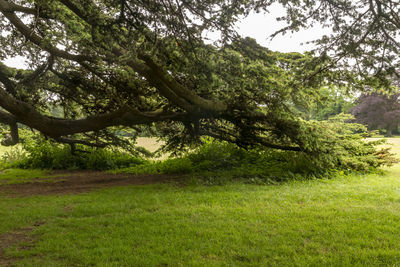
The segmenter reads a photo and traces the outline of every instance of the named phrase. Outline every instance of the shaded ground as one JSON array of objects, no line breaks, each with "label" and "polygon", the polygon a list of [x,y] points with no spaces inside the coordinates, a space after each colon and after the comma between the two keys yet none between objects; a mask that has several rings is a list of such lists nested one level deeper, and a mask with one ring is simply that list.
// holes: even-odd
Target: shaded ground
[{"label": "shaded ground", "polygon": [[31,182],[22,184],[4,185],[0,185],[0,194],[17,197],[22,196],[65,194],[70,194],[86,192],[95,189],[104,187],[130,185],[140,185],[169,182],[176,182],[181,184],[183,182],[183,178],[178,176],[164,175],[142,175],[120,174],[115,174],[97,171],[55,171],[50,174],[55,176],[54,181],[50,182]]}]

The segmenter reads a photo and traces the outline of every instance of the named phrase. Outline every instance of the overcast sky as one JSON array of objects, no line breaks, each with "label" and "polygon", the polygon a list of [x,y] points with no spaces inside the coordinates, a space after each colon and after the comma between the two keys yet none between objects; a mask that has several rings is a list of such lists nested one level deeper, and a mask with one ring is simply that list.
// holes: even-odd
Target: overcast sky
[{"label": "overcast sky", "polygon": [[[289,33],[284,36],[280,35],[271,40],[270,40],[269,36],[286,25],[284,22],[277,22],[276,18],[284,15],[284,9],[280,6],[275,4],[270,7],[270,13],[267,14],[263,13],[253,13],[236,25],[238,32],[244,37],[248,36],[256,39],[258,43],[274,51],[289,52],[304,52],[313,48],[312,44],[306,44],[306,42],[314,40],[322,36],[325,32],[326,35],[329,31],[318,26],[318,25],[310,29],[301,31],[294,33]],[[4,63],[9,66],[20,68],[24,66],[22,57],[14,58],[7,59]],[[210,34],[206,36],[211,39],[216,38],[216,35]]]},{"label": "overcast sky", "polygon": [[258,43],[274,51],[287,52],[300,52],[309,51],[315,47],[311,44],[306,44],[307,42],[312,41],[321,37],[325,34],[329,34],[329,30],[323,29],[320,25],[316,25],[312,28],[293,33],[288,33],[284,35],[279,35],[271,40],[270,36],[276,31],[285,27],[286,23],[276,21],[276,17],[284,14],[284,9],[273,5],[273,8],[269,14],[259,13],[258,14],[254,13],[250,15],[238,24],[238,31],[243,37],[248,36],[256,39]]}]

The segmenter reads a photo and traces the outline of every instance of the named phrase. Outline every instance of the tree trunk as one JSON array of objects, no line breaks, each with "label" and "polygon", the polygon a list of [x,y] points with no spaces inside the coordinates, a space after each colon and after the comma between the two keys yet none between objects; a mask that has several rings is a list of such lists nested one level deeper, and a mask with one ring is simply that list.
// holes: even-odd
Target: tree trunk
[{"label": "tree trunk", "polygon": [[386,132],[385,137],[392,137],[392,132],[394,127],[392,125],[388,125],[386,128]]}]

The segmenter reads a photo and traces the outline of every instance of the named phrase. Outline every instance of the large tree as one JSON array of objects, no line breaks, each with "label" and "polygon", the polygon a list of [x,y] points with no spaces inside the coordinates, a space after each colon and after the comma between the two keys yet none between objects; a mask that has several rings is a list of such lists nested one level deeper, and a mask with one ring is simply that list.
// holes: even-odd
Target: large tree
[{"label": "large tree", "polygon": [[284,18],[290,25],[279,32],[296,31],[302,28],[312,27],[316,23],[331,29],[331,34],[314,41],[319,52],[330,56],[336,64],[336,68],[355,71],[368,82],[375,86],[384,86],[389,87],[393,75],[399,75],[396,71],[399,67],[400,59],[399,55],[400,43],[398,36],[400,32],[400,2],[391,0],[308,0],[292,1],[277,1],[283,3],[287,10],[287,14]]},{"label": "large tree", "polygon": [[[397,4],[383,4],[379,1],[260,1],[207,0],[203,1],[181,0],[130,1],[118,0],[85,1],[65,0],[0,0],[0,59],[19,55],[25,57],[30,70],[14,69],[0,63],[0,121],[10,126],[12,136],[3,143],[13,144],[18,141],[18,123],[28,126],[59,142],[101,145],[112,132],[111,127],[135,127],[139,125],[156,125],[160,133],[174,146],[178,143],[187,143],[205,135],[232,142],[244,147],[257,145],[284,150],[301,151],[312,153],[329,153],[329,148],[322,144],[332,144],[332,140],[325,140],[321,134],[316,135],[315,124],[304,121],[297,107],[306,106],[319,98],[317,89],[333,83],[349,87],[357,85],[362,77],[369,84],[384,83],[392,68],[386,62],[397,51],[396,35],[398,30]],[[237,36],[233,27],[239,18],[254,10],[266,10],[274,2],[282,2],[288,12],[287,20],[291,25],[285,30],[295,30],[306,25],[311,19],[334,27],[333,38],[323,38],[319,43],[321,50],[319,54],[276,53],[260,46],[254,40]],[[210,30],[222,33],[218,44],[212,45],[204,43],[204,34]],[[360,75],[356,76],[343,59],[355,56]],[[62,117],[52,117],[48,112],[51,106],[63,107]],[[376,61],[383,63],[377,66],[371,63]],[[389,63],[398,63],[396,58]]]},{"label": "large tree", "polygon": [[366,124],[371,130],[382,129],[386,129],[386,136],[392,136],[394,130],[396,130],[400,124],[400,101],[399,103],[400,94],[399,93],[388,95],[380,93],[375,92],[361,95],[357,100],[357,104],[351,111],[355,118],[358,123]]}]

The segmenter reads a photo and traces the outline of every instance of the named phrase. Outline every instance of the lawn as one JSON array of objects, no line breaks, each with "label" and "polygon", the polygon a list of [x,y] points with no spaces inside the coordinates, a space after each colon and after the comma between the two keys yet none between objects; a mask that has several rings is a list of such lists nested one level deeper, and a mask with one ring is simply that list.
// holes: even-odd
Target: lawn
[{"label": "lawn", "polygon": [[[80,194],[20,197],[14,199],[0,194],[0,250],[4,246],[3,264],[14,264],[18,266],[328,266],[395,266],[400,264],[400,175],[400,164],[391,168],[383,175],[356,175],[329,180],[327,179],[287,183],[273,186],[264,186],[236,183],[220,186],[181,185],[173,183],[136,186],[112,187]],[[10,242],[11,236],[22,237],[19,242]]]},{"label": "lawn", "polygon": [[14,169],[7,169],[0,172],[0,185],[19,184],[21,184],[31,182],[49,182],[53,181],[53,177],[49,177],[48,172],[49,171],[41,170],[34,170]]},{"label": "lawn", "polygon": [[157,138],[143,137],[138,137],[136,141],[138,146],[141,146],[145,148],[151,152],[154,152],[161,147],[164,143],[165,142],[157,140]]}]

